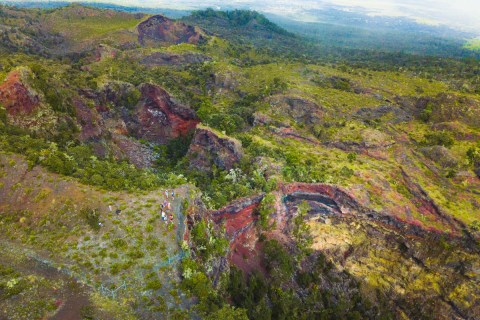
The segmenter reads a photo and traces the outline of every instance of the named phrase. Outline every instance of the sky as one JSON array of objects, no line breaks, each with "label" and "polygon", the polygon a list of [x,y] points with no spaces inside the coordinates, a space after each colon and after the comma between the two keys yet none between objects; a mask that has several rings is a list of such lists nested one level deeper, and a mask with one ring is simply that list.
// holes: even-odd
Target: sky
[{"label": "sky", "polygon": [[[421,23],[436,24],[444,24],[454,28],[474,32],[480,35],[480,0],[222,0],[121,0],[79,0],[83,2],[105,2],[128,6],[153,7],[176,9],[200,9],[210,7],[220,9],[235,7],[256,10],[263,12],[276,14],[303,21],[317,21],[314,12],[330,6],[334,6],[344,10],[359,11],[371,15],[405,17],[411,18]],[[12,0],[17,3],[23,0]],[[47,0],[33,0],[42,2]]]}]

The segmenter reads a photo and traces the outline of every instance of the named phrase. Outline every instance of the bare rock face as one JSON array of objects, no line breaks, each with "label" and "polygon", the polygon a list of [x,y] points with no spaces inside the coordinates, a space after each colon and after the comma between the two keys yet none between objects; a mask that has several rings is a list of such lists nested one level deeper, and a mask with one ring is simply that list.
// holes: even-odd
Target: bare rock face
[{"label": "bare rock face", "polygon": [[25,83],[23,78],[27,76],[28,71],[22,69],[10,72],[3,83],[0,86],[0,103],[5,107],[8,114],[14,116],[19,114],[28,115],[30,114],[40,106],[40,98],[38,94]]},{"label": "bare rock face", "polygon": [[3,106],[6,110],[8,121],[12,124],[34,132],[51,135],[57,131],[57,126],[60,121],[66,121],[66,119],[60,119],[44,101],[44,97],[42,92],[38,92],[29,85],[28,80],[32,75],[30,70],[26,68],[20,68],[9,73],[4,82],[0,84],[0,106]]},{"label": "bare rock face", "polygon": [[140,103],[136,106],[136,110],[132,121],[126,121],[130,134],[139,139],[144,139],[153,143],[164,144],[173,139],[181,136],[185,136],[195,128],[200,121],[193,110],[187,107],[173,101],[168,93],[160,87],[149,84],[144,84],[140,86],[141,96]]},{"label": "bare rock face", "polygon": [[100,44],[94,49],[93,56],[93,61],[97,62],[102,61],[105,59],[111,58],[115,58],[119,53],[120,52],[116,49],[104,44]]},{"label": "bare rock face", "polygon": [[[240,199],[221,209],[211,212],[211,219],[218,224],[224,224],[227,238],[230,240],[230,254],[229,258],[230,262],[245,271],[249,272],[261,268],[260,249],[257,232],[255,225],[257,218],[255,212],[263,199],[264,195],[260,194],[252,197]],[[248,261],[244,257],[249,257]]]},{"label": "bare rock face", "polygon": [[241,144],[238,140],[231,138],[215,132],[212,129],[202,126],[196,129],[194,136],[187,154],[187,157],[190,161],[190,167],[199,170],[210,170],[214,165],[221,169],[228,170],[234,167],[235,164],[239,162],[243,155]]},{"label": "bare rock face", "polygon": [[283,96],[279,95],[271,98],[270,103],[273,109],[274,113],[281,115],[288,115],[293,118],[297,122],[309,125],[316,124],[320,123],[323,117],[323,108],[315,103],[307,99],[299,97],[291,96]]},{"label": "bare rock face", "polygon": [[[324,184],[293,183],[282,185],[280,189],[273,193],[275,197],[274,212],[270,215],[268,224],[273,227],[264,231],[264,236],[268,239],[275,239],[289,247],[293,244],[291,233],[299,204],[306,201],[310,208],[307,219],[330,224],[335,219],[350,222],[370,224],[390,232],[397,232],[405,237],[411,237],[421,239],[434,239],[440,237],[443,232],[413,220],[407,221],[388,213],[374,211],[360,204],[358,200],[347,190],[334,185]],[[247,272],[262,268],[261,242],[256,227],[258,216],[256,211],[265,195],[261,194],[252,197],[240,199],[221,209],[209,212],[209,218],[217,224],[225,226],[226,235],[230,242],[230,251],[228,259],[239,268]],[[451,231],[442,235],[465,242],[461,231],[464,227],[458,222],[447,219],[431,200],[420,190],[416,191],[412,185],[412,193],[421,204],[424,211],[432,211],[438,216],[438,220],[447,226],[451,226]]]},{"label": "bare rock face", "polygon": [[139,168],[147,168],[151,166],[155,160],[151,149],[141,144],[141,143],[123,135],[117,135],[113,134],[112,137],[112,141],[119,150],[118,158],[126,158],[129,162],[133,164]]},{"label": "bare rock face", "polygon": [[79,139],[84,142],[98,139],[102,134],[103,131],[101,126],[102,122],[100,117],[97,111],[88,107],[80,98],[73,98],[73,104],[75,109],[77,121],[79,124],[81,129],[79,135]]},{"label": "bare rock face", "polygon": [[150,42],[171,43],[175,44],[184,43],[189,43],[196,44],[203,39],[201,32],[193,26],[190,26],[183,23],[172,20],[160,15],[155,15],[139,24],[137,28],[138,32],[138,40],[141,45],[146,45]]},{"label": "bare rock face", "polygon": [[426,156],[426,157],[435,162],[439,164],[444,168],[453,168],[457,166],[459,161],[452,153],[451,151],[443,146],[434,146],[430,147],[426,147],[419,150]]}]

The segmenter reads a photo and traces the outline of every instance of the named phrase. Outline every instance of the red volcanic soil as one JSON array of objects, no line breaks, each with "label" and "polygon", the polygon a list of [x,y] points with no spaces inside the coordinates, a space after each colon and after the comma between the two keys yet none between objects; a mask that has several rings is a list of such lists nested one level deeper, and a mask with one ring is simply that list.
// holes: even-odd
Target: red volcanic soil
[{"label": "red volcanic soil", "polygon": [[228,260],[244,271],[249,272],[261,268],[260,244],[258,241],[257,231],[255,227],[255,222],[257,219],[255,212],[263,198],[263,194],[248,198],[240,199],[226,207],[211,213],[211,219],[217,223],[224,223],[226,229],[227,237],[230,241],[230,249],[231,253]]},{"label": "red volcanic soil", "polygon": [[139,125],[133,133],[139,138],[143,138],[152,142],[161,143],[165,143],[174,138],[186,135],[194,129],[200,121],[193,110],[171,100],[169,94],[164,90],[157,86],[149,84],[143,84],[140,89],[142,94],[141,102],[136,113]]},{"label": "red volcanic soil", "polygon": [[39,95],[32,93],[22,81],[20,71],[11,71],[8,75],[5,81],[0,86],[0,102],[6,109],[8,114],[13,116],[19,114],[25,114],[27,115],[33,112],[40,104]]},{"label": "red volcanic soil", "polygon": [[[379,213],[362,206],[348,191],[334,185],[301,183],[292,183],[290,184],[282,185],[277,193],[276,210],[270,217],[271,222],[275,221],[274,228],[263,233],[267,239],[274,238],[288,246],[292,239],[290,235],[291,225],[291,218],[295,216],[298,204],[302,201],[307,201],[311,207],[309,214],[316,215],[336,216],[342,219],[352,219],[368,221],[382,228],[387,228],[393,231],[401,231],[405,236],[422,238],[437,235],[441,233],[451,237],[461,237],[461,225],[447,216],[429,199],[419,190],[414,194],[425,211],[437,215],[442,222],[449,226],[451,231],[446,233],[424,225],[414,220],[406,221],[387,213]],[[215,223],[224,225],[227,237],[230,241],[230,250],[229,261],[247,273],[253,270],[262,270],[262,243],[259,238],[260,234],[255,226],[257,218],[255,211],[263,200],[263,194],[248,198],[240,199],[222,209],[210,212],[210,217]],[[415,186],[410,186],[413,190]]]}]

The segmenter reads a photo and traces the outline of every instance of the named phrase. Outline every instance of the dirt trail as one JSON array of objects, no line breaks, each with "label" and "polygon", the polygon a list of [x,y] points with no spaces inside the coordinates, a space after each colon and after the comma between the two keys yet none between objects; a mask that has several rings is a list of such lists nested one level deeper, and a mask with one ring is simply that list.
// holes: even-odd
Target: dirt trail
[{"label": "dirt trail", "polygon": [[54,314],[47,318],[53,320],[82,320],[82,309],[91,305],[88,296],[89,289],[71,277],[63,271],[56,268],[50,261],[39,258],[36,254],[29,250],[18,246],[17,244],[0,239],[1,248],[0,249],[0,264],[11,267],[23,277],[28,278],[34,276],[40,278],[47,278],[48,280],[57,284],[56,286],[37,289],[48,292],[48,298],[44,296],[42,297],[30,296],[28,300],[33,300],[38,299],[42,300],[55,298],[55,303],[58,307]]}]

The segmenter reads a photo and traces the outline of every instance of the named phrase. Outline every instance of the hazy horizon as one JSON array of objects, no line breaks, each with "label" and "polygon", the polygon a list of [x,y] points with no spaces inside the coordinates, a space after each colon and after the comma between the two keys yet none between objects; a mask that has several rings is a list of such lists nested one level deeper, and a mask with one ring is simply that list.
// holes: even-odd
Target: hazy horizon
[{"label": "hazy horizon", "polygon": [[468,31],[480,34],[480,1],[470,0],[460,0],[453,2],[446,0],[425,0],[421,1],[409,0],[364,0],[360,1],[350,0],[265,0],[261,1],[243,0],[232,0],[227,3],[217,0],[178,0],[174,2],[163,0],[83,0],[79,1],[67,0],[33,0],[29,1],[15,0],[1,2],[85,2],[108,3],[126,6],[188,10],[202,9],[210,7],[221,10],[234,8],[255,10],[266,13],[274,14],[297,20],[312,22],[318,21],[315,11],[331,7],[342,10],[357,12],[374,16],[406,17],[425,24],[444,25],[460,30]]}]

